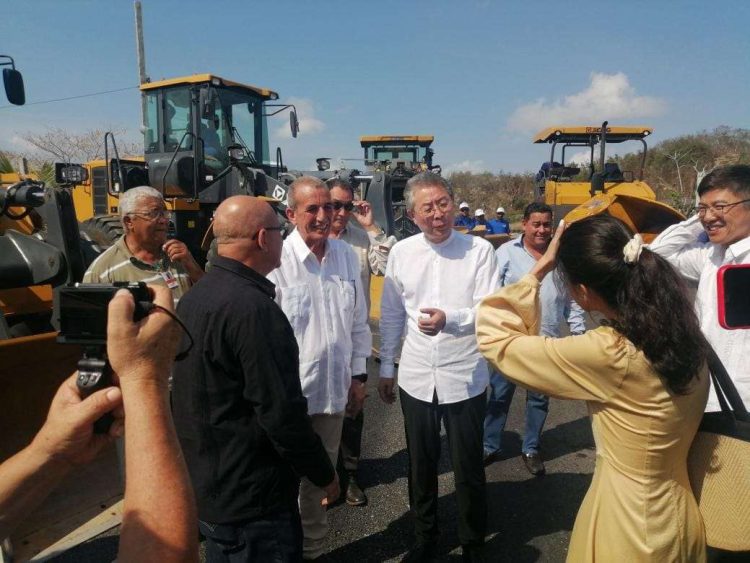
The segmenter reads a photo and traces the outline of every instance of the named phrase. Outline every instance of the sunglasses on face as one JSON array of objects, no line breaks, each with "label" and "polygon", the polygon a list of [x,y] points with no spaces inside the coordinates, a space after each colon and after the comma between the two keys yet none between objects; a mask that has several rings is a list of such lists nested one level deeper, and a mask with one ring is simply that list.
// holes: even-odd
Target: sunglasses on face
[{"label": "sunglasses on face", "polygon": [[354,203],[351,201],[347,202],[335,201],[333,203],[333,208],[335,211],[339,211],[343,208],[345,211],[350,212],[355,208]]}]

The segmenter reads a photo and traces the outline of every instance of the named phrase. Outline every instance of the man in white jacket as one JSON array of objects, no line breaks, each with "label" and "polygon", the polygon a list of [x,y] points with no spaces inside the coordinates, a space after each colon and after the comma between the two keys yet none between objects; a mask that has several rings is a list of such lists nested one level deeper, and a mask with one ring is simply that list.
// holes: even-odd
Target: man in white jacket
[{"label": "man in white jacket", "polygon": [[[750,264],[750,165],[733,165],[715,169],[702,180],[698,188],[699,203],[692,217],[667,229],[655,239],[649,248],[665,258],[687,279],[697,283],[696,309],[703,332],[726,368],[745,404],[750,406],[750,329],[727,330],[719,325],[718,314],[717,271],[723,266],[729,264]],[[711,392],[706,409],[708,412],[721,410],[715,394]],[[703,241],[706,234],[709,241]]]}]

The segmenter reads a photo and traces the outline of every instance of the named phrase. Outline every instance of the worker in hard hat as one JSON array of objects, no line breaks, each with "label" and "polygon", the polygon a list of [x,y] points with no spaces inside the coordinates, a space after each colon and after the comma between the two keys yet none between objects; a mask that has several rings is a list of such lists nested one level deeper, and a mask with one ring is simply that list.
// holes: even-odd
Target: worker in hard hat
[{"label": "worker in hard hat", "polygon": [[510,234],[511,232],[509,221],[505,217],[505,209],[499,206],[496,210],[496,218],[492,219],[488,221],[488,232],[492,234]]},{"label": "worker in hard hat", "polygon": [[473,230],[482,230],[476,227],[483,227],[483,230],[487,233],[491,233],[491,231],[485,216],[485,211],[480,208],[476,209],[474,214],[475,218],[474,217],[475,224]]},{"label": "worker in hard hat", "polygon": [[476,223],[474,218],[470,214],[470,208],[468,203],[464,201],[460,203],[459,208],[460,213],[457,216],[454,222],[454,226],[463,227],[467,228],[468,230],[472,230]]}]

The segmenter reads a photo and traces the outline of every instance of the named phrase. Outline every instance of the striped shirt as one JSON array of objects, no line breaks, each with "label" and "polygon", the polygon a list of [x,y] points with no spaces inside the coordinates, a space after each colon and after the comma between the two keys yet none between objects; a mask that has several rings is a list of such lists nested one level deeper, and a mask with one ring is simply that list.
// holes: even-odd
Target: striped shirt
[{"label": "striped shirt", "polygon": [[97,258],[89,267],[82,278],[84,283],[144,282],[148,284],[169,287],[164,277],[170,277],[165,273],[169,272],[178,285],[171,289],[175,305],[184,294],[191,286],[190,278],[182,265],[171,261],[165,256],[155,264],[151,264],[141,261],[131,253],[126,244],[124,235]]}]

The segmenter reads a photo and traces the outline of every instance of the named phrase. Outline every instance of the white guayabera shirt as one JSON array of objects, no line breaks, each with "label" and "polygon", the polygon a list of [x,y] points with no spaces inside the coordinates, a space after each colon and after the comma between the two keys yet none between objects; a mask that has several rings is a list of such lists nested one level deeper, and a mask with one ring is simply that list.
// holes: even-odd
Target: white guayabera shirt
[{"label": "white guayabera shirt", "polygon": [[[695,306],[702,331],[722,362],[735,385],[745,405],[750,408],[750,329],[727,330],[720,326],[718,319],[718,308],[717,273],[720,267],[727,264],[750,264],[750,236],[726,247],[709,242],[699,242],[698,238],[704,231],[697,215],[685,221],[668,228],[655,239],[649,248],[666,259],[687,279],[698,283]],[[706,412],[720,411],[720,406],[713,389],[709,394]]]},{"label": "white guayabera shirt", "polygon": [[[386,270],[381,306],[380,332],[381,336],[381,378],[394,378],[394,357],[405,327],[406,335],[400,359],[398,385],[402,390],[418,400],[432,402],[436,392],[439,404],[448,404],[472,398],[484,392],[489,382],[489,368],[478,350],[475,332],[476,307],[481,299],[499,289],[499,270],[492,245],[479,237],[454,232],[441,244],[431,243],[420,233],[399,242],[392,248]],[[418,329],[421,308],[438,308],[446,313],[446,326],[437,336],[428,336]]]},{"label": "white guayabera shirt", "polygon": [[352,375],[366,374],[366,359],[371,353],[372,339],[368,323],[368,313],[360,275],[360,267],[357,256],[349,244],[340,240],[327,240],[326,253],[321,263],[295,229],[283,243],[281,266],[267,276],[276,286],[276,299],[289,320],[299,345],[300,375],[302,391],[308,402],[308,414],[336,414],[345,411]]}]

